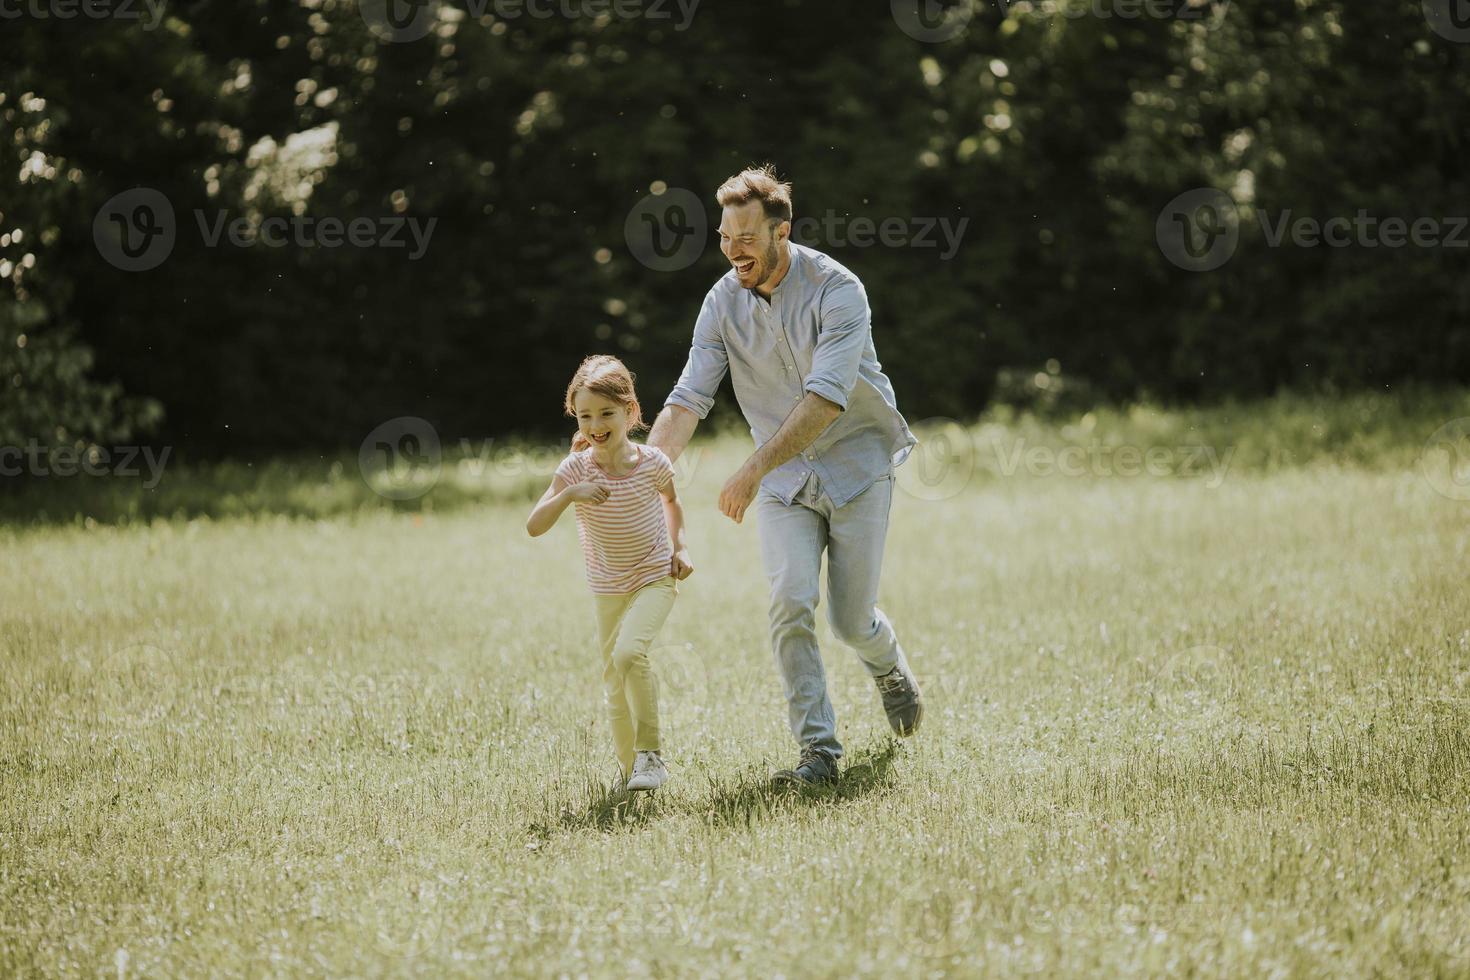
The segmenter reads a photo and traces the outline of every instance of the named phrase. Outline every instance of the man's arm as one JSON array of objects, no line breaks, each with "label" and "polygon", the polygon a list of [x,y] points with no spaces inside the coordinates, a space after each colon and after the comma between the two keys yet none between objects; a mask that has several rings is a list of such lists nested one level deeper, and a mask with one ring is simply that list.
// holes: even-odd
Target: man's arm
[{"label": "man's arm", "polygon": [[675,461],[687,446],[700,420],[706,417],[712,407],[719,387],[728,372],[728,357],[721,332],[715,291],[711,290],[707,295],[696,320],[690,351],[680,378],[666,400],[665,408],[659,414],[647,440],[648,444],[661,449]]},{"label": "man's arm", "polygon": [[782,424],[774,436],[755,451],[722,489],[719,504],[722,513],[740,523],[764,476],[809,447],[842,412],[842,407],[815,392],[808,391]]},{"label": "man's arm", "polygon": [[687,446],[700,420],[696,413],[681,405],[670,403],[658,415],[646,441],[647,445],[662,449],[671,461],[677,460]]}]

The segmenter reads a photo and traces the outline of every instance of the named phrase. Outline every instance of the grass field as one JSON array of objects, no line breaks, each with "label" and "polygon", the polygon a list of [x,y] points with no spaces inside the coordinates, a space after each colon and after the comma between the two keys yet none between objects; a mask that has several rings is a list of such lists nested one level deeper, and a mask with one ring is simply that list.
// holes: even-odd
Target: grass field
[{"label": "grass field", "polygon": [[[882,596],[929,698],[925,730],[897,744],[854,657],[822,631],[848,767],[837,788],[795,795],[767,791],[765,774],[795,760],[766,634],[755,528],[719,517],[713,499],[745,445],[731,436],[696,448],[682,474],[695,566],[656,651],[673,782],[653,799],[616,805],[598,792],[612,771],[590,617],[571,520],[531,541],[522,526],[539,474],[464,482],[460,465],[408,508],[378,503],[348,465],[284,465],[267,478],[188,469],[164,477],[162,505],[130,485],[57,488],[49,517],[0,529],[0,645],[0,975],[782,974],[792,976],[987,974],[1281,976],[1470,976],[1470,500],[1430,433],[1470,411],[1470,396],[1454,393],[1408,407],[1388,397],[1284,402],[1199,413],[1109,412],[1053,422],[995,414],[908,464],[895,501]],[[1160,450],[1136,477],[1118,447]]]}]

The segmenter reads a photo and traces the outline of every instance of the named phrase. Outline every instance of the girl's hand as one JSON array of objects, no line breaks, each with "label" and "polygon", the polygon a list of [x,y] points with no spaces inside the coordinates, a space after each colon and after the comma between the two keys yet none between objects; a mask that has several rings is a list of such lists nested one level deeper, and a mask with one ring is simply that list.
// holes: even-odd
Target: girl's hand
[{"label": "girl's hand", "polygon": [[687,549],[680,549],[674,553],[671,565],[671,574],[678,580],[683,580],[693,573],[694,569]]},{"label": "girl's hand", "polygon": [[564,492],[568,499],[575,502],[600,503],[606,500],[609,495],[609,490],[605,487],[592,481],[585,481],[568,487]]}]

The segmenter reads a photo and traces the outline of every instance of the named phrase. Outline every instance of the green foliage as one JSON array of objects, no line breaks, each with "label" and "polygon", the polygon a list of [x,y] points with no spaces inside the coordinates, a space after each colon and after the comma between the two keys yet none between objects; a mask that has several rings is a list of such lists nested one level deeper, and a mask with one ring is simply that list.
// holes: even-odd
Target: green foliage
[{"label": "green foliage", "polygon": [[156,401],[124,397],[119,383],[99,383],[90,374],[94,359],[90,349],[78,343],[70,332],[41,326],[39,332],[26,332],[13,321],[15,312],[37,310],[38,303],[0,307],[0,375],[8,394],[0,403],[0,445],[19,448],[33,441],[45,446],[73,444],[80,448],[103,442],[125,442],[157,425],[162,413]]},{"label": "green foliage", "polygon": [[[1212,4],[1201,19],[1096,16],[1109,2],[966,0],[973,15],[957,37],[934,45],[906,36],[883,3],[844,8],[785,0],[757,18],[740,6],[700,4],[691,19],[474,17],[449,4],[432,37],[394,44],[374,36],[352,0],[171,5],[157,30],[111,22],[21,20],[8,26],[0,112],[17,141],[1,141],[0,201],[26,238],[0,255],[34,254],[18,305],[39,304],[97,355],[96,376],[160,400],[169,416],[160,438],[200,453],[250,454],[351,446],[386,417],[425,416],[449,436],[556,429],[560,388],[583,354],[605,349],[628,357],[655,405],[677,376],[701,296],[726,267],[712,241],[692,268],[670,273],[644,268],[624,245],[624,219],[655,182],[696,192],[714,215],[712,188],[745,163],[770,159],[795,181],[798,216],[968,220],[953,259],[926,248],[841,245],[815,240],[864,278],[874,307],[876,343],[908,415],[969,416],[1052,359],[1080,397],[1186,402],[1268,394],[1282,388],[1331,389],[1470,379],[1470,288],[1454,249],[1267,248],[1253,211],[1452,217],[1470,196],[1460,161],[1467,131],[1457,100],[1470,86],[1470,48],[1434,35],[1420,1]],[[227,218],[399,216],[437,222],[424,259],[386,248],[206,247],[198,226]],[[1168,200],[1201,185],[1229,190],[1242,210],[1242,245],[1229,265],[1206,275],[1177,270],[1159,253],[1153,223]],[[178,244],[159,269],[127,274],[104,263],[91,241],[91,221],[104,201],[139,184],[163,191],[177,213]]]}]

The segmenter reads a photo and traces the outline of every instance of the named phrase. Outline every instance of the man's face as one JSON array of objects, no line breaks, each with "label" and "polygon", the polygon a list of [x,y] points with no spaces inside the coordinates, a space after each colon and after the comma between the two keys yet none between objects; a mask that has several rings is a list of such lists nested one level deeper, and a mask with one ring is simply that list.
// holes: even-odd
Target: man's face
[{"label": "man's face", "polygon": [[754,289],[772,277],[780,263],[781,251],[790,229],[789,221],[773,226],[759,201],[753,200],[741,205],[724,207],[719,230],[722,251],[735,269],[740,287]]}]

